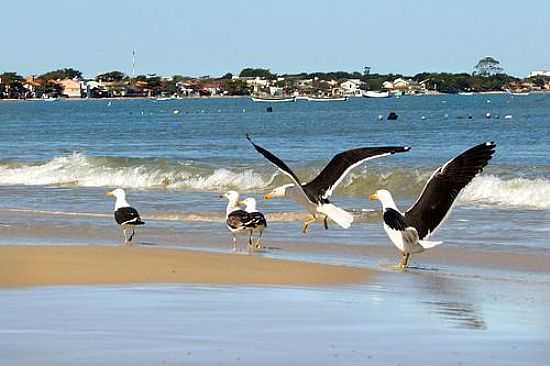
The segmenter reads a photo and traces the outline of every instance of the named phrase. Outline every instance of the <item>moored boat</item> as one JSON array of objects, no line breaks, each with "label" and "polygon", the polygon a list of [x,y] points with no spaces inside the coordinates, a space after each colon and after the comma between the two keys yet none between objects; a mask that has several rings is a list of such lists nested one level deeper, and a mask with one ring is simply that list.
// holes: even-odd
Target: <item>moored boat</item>
[{"label": "moored boat", "polygon": [[379,91],[364,91],[362,94],[363,97],[370,98],[388,98],[390,97],[390,93],[387,91],[383,92]]},{"label": "moored boat", "polygon": [[309,101],[318,102],[337,102],[346,101],[349,99],[346,97],[307,97],[308,102]]},{"label": "moored boat", "polygon": [[250,97],[253,102],[266,102],[271,103],[290,102],[295,102],[297,98],[293,97],[271,98],[256,97],[252,96]]}]

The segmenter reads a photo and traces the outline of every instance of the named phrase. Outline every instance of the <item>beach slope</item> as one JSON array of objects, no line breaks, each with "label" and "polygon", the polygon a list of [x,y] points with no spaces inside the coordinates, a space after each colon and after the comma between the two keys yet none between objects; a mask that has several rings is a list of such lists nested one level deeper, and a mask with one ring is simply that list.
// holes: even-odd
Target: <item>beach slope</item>
[{"label": "beach slope", "polygon": [[16,287],[62,285],[144,283],[177,283],[289,285],[317,286],[360,283],[368,281],[374,272],[368,269],[271,259],[258,256],[140,247],[84,246],[0,246],[0,287]]}]

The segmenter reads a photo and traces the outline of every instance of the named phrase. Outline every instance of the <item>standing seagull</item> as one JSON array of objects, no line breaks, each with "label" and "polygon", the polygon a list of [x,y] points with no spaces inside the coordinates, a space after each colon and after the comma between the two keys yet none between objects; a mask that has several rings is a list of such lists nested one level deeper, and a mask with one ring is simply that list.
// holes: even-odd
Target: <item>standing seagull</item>
[{"label": "standing seagull", "polygon": [[399,266],[402,270],[407,267],[412,254],[420,253],[427,249],[432,248],[442,243],[426,240],[435,232],[448,216],[459,193],[478,174],[482,171],[494,154],[496,146],[495,142],[487,142],[468,149],[434,171],[416,202],[403,214],[398,210],[390,192],[386,190],[378,190],[368,198],[372,200],[380,200],[383,207],[383,214],[384,228],[390,239],[402,254]]},{"label": "standing seagull", "polygon": [[252,247],[252,233],[255,227],[254,220],[251,214],[246,211],[241,209],[239,205],[239,193],[235,191],[228,191],[222,197],[228,198],[228,203],[226,209],[226,225],[233,235],[233,251],[236,252],[241,250],[240,245],[237,239],[237,235],[249,233],[249,246]]},{"label": "standing seagull", "polygon": [[318,216],[324,219],[324,228],[328,229],[327,219],[331,219],[343,228],[349,228],[353,220],[353,215],[346,211],[330,203],[329,198],[337,186],[353,168],[368,160],[410,150],[410,148],[401,146],[371,147],[365,147],[345,151],[334,156],[317,177],[307,184],[302,184],[293,171],[281,160],[273,154],[260,146],[255,144],[248,135],[246,137],[256,150],[294,182],[276,188],[271,192],[265,195],[266,199],[281,197],[288,197],[305,207],[311,216],[304,221],[303,233],[307,232],[309,225],[315,222]]},{"label": "standing seagull", "polygon": [[[250,216],[250,220],[247,226],[251,227],[250,235],[249,240],[249,247],[256,249],[261,249],[261,239],[264,231],[267,226],[267,222],[265,216],[261,212],[257,211],[256,206],[256,198],[249,197],[239,203],[245,206],[245,210]],[[254,233],[257,233],[257,237],[253,245],[252,238]]]},{"label": "standing seagull", "polygon": [[[122,189],[118,188],[110,192],[107,192],[106,195],[115,197],[114,217],[116,221],[121,227],[125,243],[130,243],[135,235],[134,227],[137,225],[144,225],[145,223],[141,219],[137,210],[129,205],[126,199],[126,192]],[[127,229],[130,233],[129,237],[127,234]]]}]

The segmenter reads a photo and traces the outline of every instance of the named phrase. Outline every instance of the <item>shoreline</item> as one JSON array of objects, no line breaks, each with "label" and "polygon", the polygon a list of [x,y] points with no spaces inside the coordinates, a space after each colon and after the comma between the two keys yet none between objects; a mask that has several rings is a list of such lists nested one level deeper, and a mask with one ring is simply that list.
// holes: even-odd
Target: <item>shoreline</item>
[{"label": "shoreline", "polygon": [[15,288],[60,285],[103,285],[107,284],[156,283],[204,284],[223,285],[283,285],[306,286],[331,286],[367,283],[375,273],[372,269],[268,258],[252,255],[226,254],[180,249],[152,248],[137,246],[85,246],[79,245],[57,246],[23,245],[0,246],[0,288]]},{"label": "shoreline", "polygon": [[[103,100],[110,101],[133,100],[149,100],[157,102],[157,97],[115,97],[93,98],[63,97],[55,99],[58,101],[99,101]],[[236,95],[232,96],[193,96],[177,98],[171,98],[164,101],[200,100],[221,99],[246,99],[251,97],[251,95]],[[500,90],[494,90],[496,91],[473,92],[472,96],[495,95],[513,95],[515,94]],[[434,97],[461,95],[459,94],[437,92],[439,93],[413,94],[404,96],[429,96]],[[46,101],[41,98],[16,99],[4,98],[0,98],[0,102],[4,101],[9,102],[15,102],[19,101],[26,102]],[[532,90],[527,92],[536,95],[550,95],[550,90]],[[361,96],[351,96],[347,98],[364,98]]]},{"label": "shoreline", "polygon": [[[104,100],[108,101],[129,100],[149,100],[157,102],[157,97],[116,97],[94,98],[65,97],[59,98],[53,98],[57,101],[99,101]],[[214,99],[231,99],[250,98],[250,96],[245,95],[241,96],[194,96],[178,98],[171,98],[165,101],[185,100]],[[3,101],[13,102],[18,101],[27,102],[44,101],[48,101],[48,99],[38,98],[16,99],[11,98],[0,98],[0,102]]]}]

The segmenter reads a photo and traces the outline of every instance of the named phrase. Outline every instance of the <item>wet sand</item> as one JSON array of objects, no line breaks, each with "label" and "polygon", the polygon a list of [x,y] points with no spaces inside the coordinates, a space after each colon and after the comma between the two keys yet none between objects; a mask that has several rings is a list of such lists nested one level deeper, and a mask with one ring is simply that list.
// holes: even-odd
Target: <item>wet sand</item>
[{"label": "wet sand", "polygon": [[[342,237],[337,236],[328,243],[324,238],[325,232],[316,227],[307,235],[300,234],[301,226],[295,225],[289,229],[289,237],[279,238],[280,234],[270,232],[265,238],[266,251],[258,254],[262,256],[285,260],[316,262],[379,269],[398,263],[399,253],[384,233],[373,239],[365,239],[365,245],[358,245],[348,241],[348,236],[361,237],[365,232],[370,233],[380,230],[379,224],[365,227],[353,227]],[[412,257],[411,265],[417,267],[431,267],[443,272],[459,275],[466,273],[491,277],[522,278],[535,274],[548,278],[550,271],[550,251],[545,248],[533,248],[493,244],[489,241],[478,244],[474,241],[466,244],[457,244],[450,240],[438,247]],[[108,215],[87,217],[60,215],[48,215],[0,210],[0,227],[3,234],[0,238],[0,248],[5,245],[40,245],[49,246],[68,245],[87,246],[91,245],[116,246],[120,237],[120,229],[112,223],[112,217]],[[182,249],[229,253],[232,246],[231,237],[225,229],[210,223],[188,223],[175,221],[173,222],[157,222],[137,232],[137,244],[145,249],[161,248]],[[330,230],[333,235],[339,231]],[[34,225],[26,225],[31,220]],[[270,227],[271,232],[276,228]]]},{"label": "wet sand", "polygon": [[550,299],[544,295],[544,287],[495,281],[445,279],[429,273],[387,273],[364,285],[327,287],[164,285],[70,286],[39,287],[0,290],[0,352],[4,365],[71,365],[401,365],[545,365],[550,356],[548,326],[545,316]]},{"label": "wet sand", "polygon": [[281,285],[335,285],[367,282],[375,272],[364,268],[358,268],[273,259],[247,255],[199,252],[195,251],[127,246],[21,246],[0,246],[0,287],[44,286],[51,285],[148,283],[258,284]]}]

